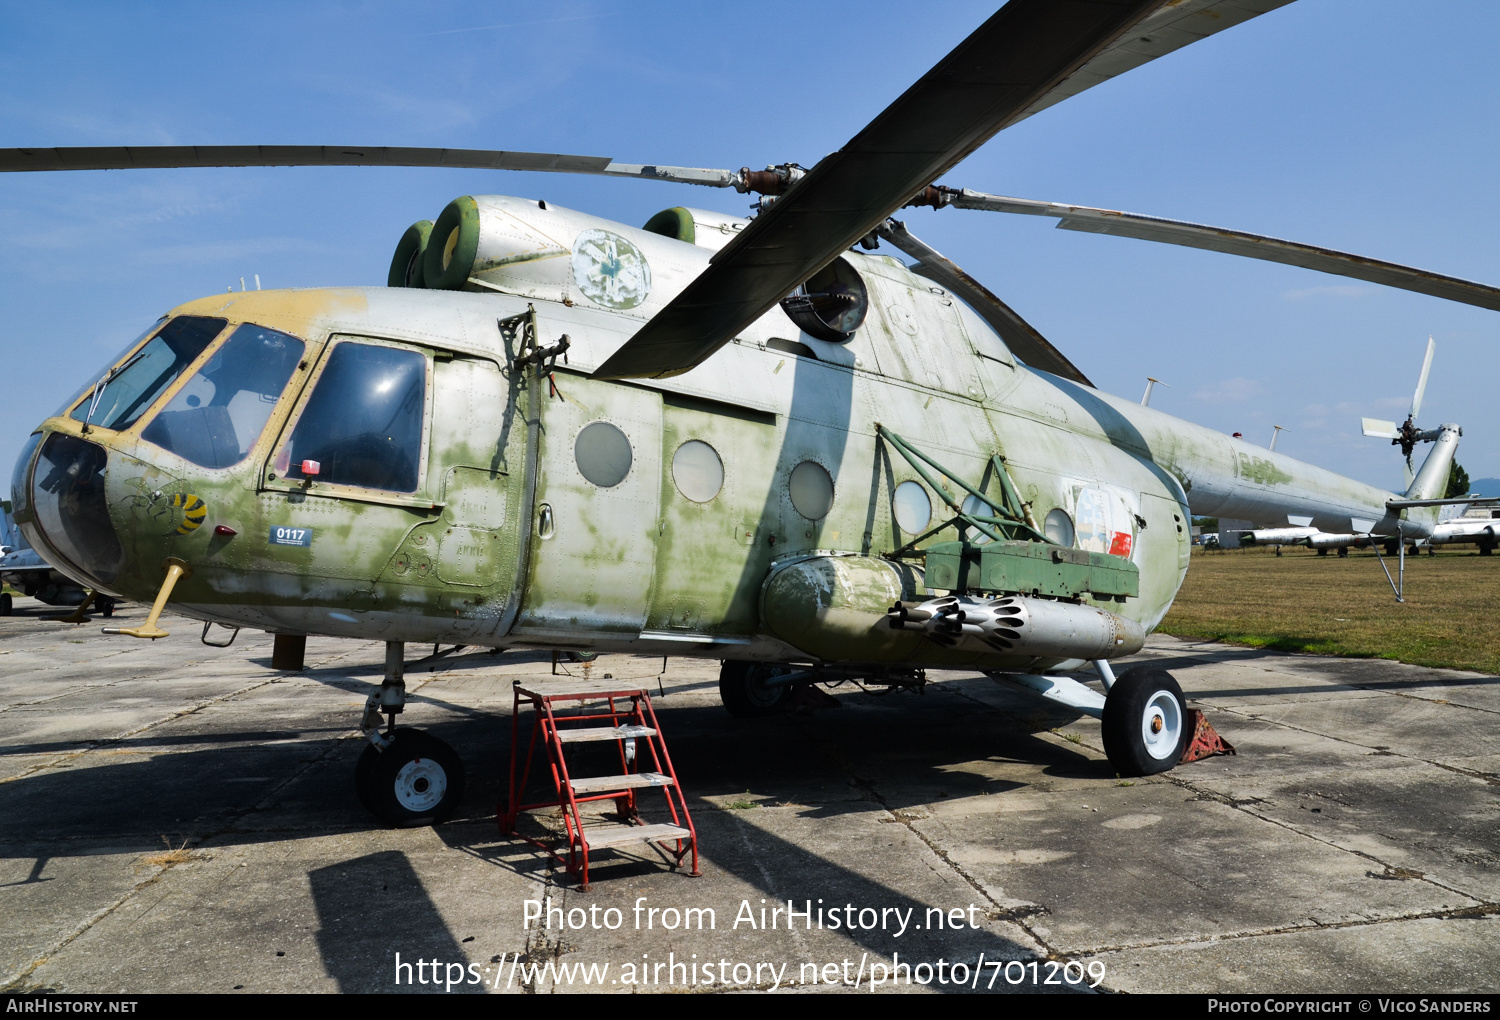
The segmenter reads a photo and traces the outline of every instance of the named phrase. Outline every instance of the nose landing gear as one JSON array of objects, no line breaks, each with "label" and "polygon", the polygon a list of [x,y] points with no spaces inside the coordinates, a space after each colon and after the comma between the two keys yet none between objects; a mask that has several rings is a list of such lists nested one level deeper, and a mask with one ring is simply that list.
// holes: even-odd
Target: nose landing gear
[{"label": "nose landing gear", "polygon": [[384,749],[372,743],[365,748],[356,766],[356,788],[361,804],[392,827],[405,828],[439,824],[451,817],[462,799],[465,771],[458,756],[445,742],[418,729],[403,728],[388,734]]},{"label": "nose landing gear", "polygon": [[[404,682],[404,642],[386,642],[385,677],[379,691],[368,699],[361,725],[369,742],[356,765],[355,784],[360,803],[390,826],[406,828],[438,824],[450,818],[462,801],[465,769],[460,758],[447,743],[421,730],[395,727],[396,718],[404,709],[406,694]],[[381,733],[381,715],[386,717],[385,732]]]}]

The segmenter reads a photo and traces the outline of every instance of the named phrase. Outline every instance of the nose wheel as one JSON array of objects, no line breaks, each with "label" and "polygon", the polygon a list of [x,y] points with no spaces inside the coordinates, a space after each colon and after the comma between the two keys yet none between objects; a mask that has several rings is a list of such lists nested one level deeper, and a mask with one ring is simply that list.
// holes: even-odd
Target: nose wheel
[{"label": "nose wheel", "polygon": [[439,824],[452,816],[463,797],[464,771],[460,758],[445,742],[418,729],[400,728],[389,734],[384,748],[372,743],[366,746],[356,766],[356,790],[362,804],[384,822],[394,827],[405,828]]},{"label": "nose wheel", "polygon": [[1106,756],[1121,776],[1145,776],[1167,771],[1179,762],[1190,736],[1187,708],[1179,685],[1168,672],[1152,667],[1138,667],[1121,674],[1108,692],[1102,716],[1102,734]]}]

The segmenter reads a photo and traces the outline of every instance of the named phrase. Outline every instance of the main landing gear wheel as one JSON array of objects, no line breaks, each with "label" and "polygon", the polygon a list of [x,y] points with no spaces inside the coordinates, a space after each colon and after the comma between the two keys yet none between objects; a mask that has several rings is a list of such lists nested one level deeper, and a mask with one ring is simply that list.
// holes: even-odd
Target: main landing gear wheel
[{"label": "main landing gear wheel", "polygon": [[0,593],[0,616],[10,616],[13,612],[13,599],[10,593]]},{"label": "main landing gear wheel", "polygon": [[1152,667],[1138,667],[1121,674],[1107,695],[1102,720],[1102,736],[1107,757],[1120,775],[1133,777],[1155,774],[1169,770],[1178,762],[1191,735],[1188,728],[1189,717],[1180,687],[1168,672]]},{"label": "main landing gear wheel", "polygon": [[382,750],[371,743],[366,747],[356,766],[356,789],[361,803],[383,821],[399,829],[439,824],[453,815],[463,797],[464,771],[460,758],[445,742],[420,730],[404,728],[389,734],[390,746]]},{"label": "main landing gear wheel", "polygon": [[721,700],[730,714],[738,718],[759,718],[779,714],[785,710],[793,696],[793,684],[768,684],[769,679],[792,672],[791,667],[772,664],[727,660],[722,663],[719,685]]}]

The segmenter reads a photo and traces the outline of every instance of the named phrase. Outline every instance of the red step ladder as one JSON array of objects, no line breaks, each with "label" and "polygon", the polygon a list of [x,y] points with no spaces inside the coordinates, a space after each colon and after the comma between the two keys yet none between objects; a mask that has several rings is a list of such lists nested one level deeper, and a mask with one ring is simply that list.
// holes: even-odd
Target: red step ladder
[{"label": "red step ladder", "polygon": [[[692,876],[699,876],[695,830],[646,690],[607,680],[545,683],[515,681],[509,797],[497,812],[502,834],[517,837],[516,824],[520,812],[548,806],[561,809],[568,852],[565,859],[551,845],[527,836],[520,837],[546,851],[588,887],[590,851],[642,842],[654,844],[672,856],[676,867],[691,853]],[[619,753],[620,774],[576,778],[570,773],[564,752],[565,744],[613,740]],[[553,798],[531,803],[521,803],[539,742],[545,748],[554,790]],[[671,823],[647,824],[638,815],[636,790],[656,787],[664,793]],[[614,799],[624,824],[585,826],[580,804]],[[534,710],[531,734],[519,775],[521,711],[524,701]]]}]

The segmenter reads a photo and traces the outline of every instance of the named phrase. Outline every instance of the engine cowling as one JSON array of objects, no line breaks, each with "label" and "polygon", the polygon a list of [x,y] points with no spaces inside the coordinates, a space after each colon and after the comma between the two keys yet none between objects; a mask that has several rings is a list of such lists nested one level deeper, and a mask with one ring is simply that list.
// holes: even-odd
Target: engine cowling
[{"label": "engine cowling", "polygon": [[568,240],[550,237],[530,221],[540,204],[497,196],[463,196],[449,203],[434,223],[424,257],[423,272],[425,286],[435,289],[462,289],[472,282],[485,283],[503,291],[557,301],[565,295],[571,279]]},{"label": "engine cowling", "polygon": [[776,636],[807,653],[826,660],[880,661],[899,662],[912,657],[922,643],[923,635],[902,633],[885,625],[885,614],[893,603],[921,592],[921,577],[912,567],[876,558],[850,555],[819,555],[795,559],[773,567],[761,591],[762,621]]},{"label": "engine cowling", "polygon": [[387,286],[419,288],[424,287],[423,274],[425,253],[433,227],[433,221],[424,220],[413,224],[403,235],[395,250],[389,270]]}]

